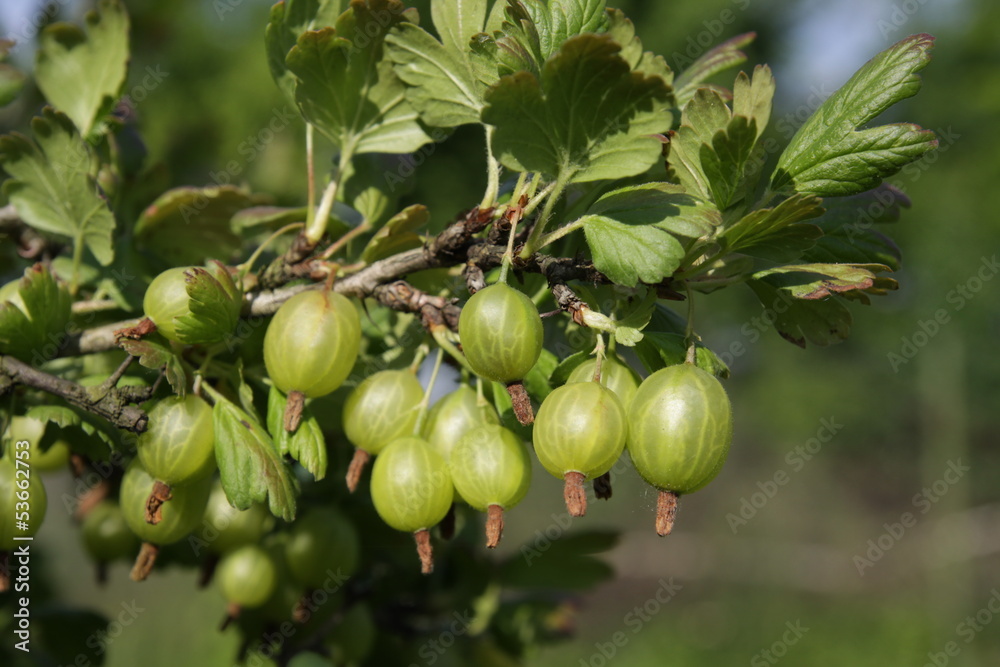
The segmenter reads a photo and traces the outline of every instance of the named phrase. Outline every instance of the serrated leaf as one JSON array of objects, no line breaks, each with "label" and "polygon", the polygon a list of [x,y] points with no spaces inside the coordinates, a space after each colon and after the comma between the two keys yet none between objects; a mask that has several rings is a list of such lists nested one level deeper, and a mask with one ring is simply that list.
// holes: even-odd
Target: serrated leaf
[{"label": "serrated leaf", "polygon": [[213,416],[215,440],[215,452],[223,488],[231,505],[241,510],[246,510],[253,504],[267,502],[271,513],[288,521],[294,520],[296,512],[296,485],[290,472],[264,428],[249,415],[210,387],[209,392],[215,401]]},{"label": "serrated leaf", "polygon": [[[522,546],[519,553],[505,560],[499,567],[499,576],[505,586],[522,588],[561,589],[582,590],[590,587],[613,576],[613,570],[606,564],[590,555],[610,550],[618,542],[619,534],[612,531],[590,531],[582,533],[574,533],[546,543],[546,550],[535,549],[530,543]],[[572,517],[552,515],[561,530],[573,521]]]},{"label": "serrated leaf", "polygon": [[757,296],[764,308],[764,312],[774,320],[776,330],[782,337],[796,345],[805,348],[808,342],[815,345],[824,346],[845,340],[849,336],[852,319],[851,314],[840,300],[833,298],[822,300],[801,300],[793,298],[784,290],[779,289],[765,281],[751,280],[746,283]]},{"label": "serrated leaf", "polygon": [[403,251],[422,246],[423,241],[420,235],[415,232],[425,227],[430,219],[430,214],[425,206],[418,204],[408,207],[391,218],[386,224],[382,226],[369,242],[362,254],[363,261],[370,263]]},{"label": "serrated leaf", "polygon": [[737,75],[733,90],[733,116],[741,116],[754,121],[757,132],[756,140],[760,138],[769,122],[776,85],[770,68],[766,65],[756,65],[751,79],[742,71]]},{"label": "serrated leaf", "polygon": [[773,261],[790,261],[799,257],[822,236],[822,229],[812,224],[802,224],[807,220],[815,219],[823,213],[822,201],[819,197],[795,194],[774,207],[754,210],[746,215],[723,232],[720,237],[728,251],[741,253]]},{"label": "serrated leaf", "polygon": [[[738,35],[721,43],[705,53],[692,63],[676,77],[674,84],[677,105],[683,108],[694,96],[705,81],[716,74],[745,62],[747,57],[740,49],[750,44],[756,38],[756,33],[751,32]],[[676,59],[680,54],[674,54]]]},{"label": "serrated leaf", "polygon": [[286,57],[304,32],[334,25],[337,18],[342,12],[346,0],[284,0],[272,6],[268,24],[265,31],[265,46],[268,64],[273,79],[290,101],[295,101],[295,77],[287,68]]},{"label": "serrated leaf", "polygon": [[933,39],[929,34],[910,36],[888,48],[864,65],[846,84],[823,103],[798,130],[783,153],[772,177],[772,189],[779,190],[786,188],[822,196],[840,196],[858,193],[873,188],[938,145],[934,133],[907,122],[860,129],[896,103],[916,94],[921,86],[918,72],[929,63]]},{"label": "serrated leaf", "polygon": [[339,16],[336,27],[304,32],[286,58],[286,66],[296,77],[295,99],[305,118],[324,134],[343,152],[349,155],[373,152],[394,153],[409,153],[432,141],[418,121],[418,113],[406,99],[404,86],[393,71],[392,61],[383,54],[384,37],[394,25],[417,18],[397,0],[353,0],[350,10]]},{"label": "serrated leaf", "polygon": [[622,344],[630,347],[636,345],[644,336],[643,331],[649,324],[657,304],[657,297],[655,289],[647,289],[644,298],[627,311],[621,318],[616,318],[615,340]]},{"label": "serrated leaf", "polygon": [[854,196],[830,198],[824,200],[825,213],[813,222],[823,231],[823,235],[802,257],[803,261],[813,263],[883,264],[896,272],[901,266],[901,251],[891,239],[873,228],[875,224],[896,222],[900,217],[902,209],[910,207],[910,202],[904,193],[893,186],[884,183],[877,188]]},{"label": "serrated leaf", "polygon": [[123,338],[120,344],[121,348],[131,355],[137,357],[140,365],[146,368],[157,370],[163,369],[166,378],[176,395],[185,396],[189,379],[183,362],[178,356],[174,354],[168,341],[158,334],[153,333],[138,340]]},{"label": "serrated leaf", "polygon": [[26,77],[22,72],[13,66],[6,63],[8,53],[14,46],[14,41],[0,39],[0,108],[4,107],[17,98],[23,88]]},{"label": "serrated leaf", "polygon": [[494,126],[493,149],[501,163],[512,170],[541,172],[571,183],[627,177],[643,172],[660,159],[662,143],[650,134],[658,124],[659,131],[667,131],[672,117],[661,109],[671,101],[670,89],[661,77],[631,72],[628,64],[619,54],[620,48],[609,35],[586,34],[570,38],[544,65],[539,76],[526,72],[505,76],[487,94],[487,106],[483,111],[483,121]]},{"label": "serrated leaf", "polygon": [[326,444],[320,425],[308,406],[304,407],[300,424],[294,433],[288,433],[284,428],[284,414],[288,396],[272,385],[269,392],[268,403],[267,426],[281,455],[288,455],[297,461],[319,481],[325,477],[328,463]]},{"label": "serrated leaf", "polygon": [[583,218],[586,239],[591,251],[595,267],[615,283],[631,287],[640,282],[654,284],[673,274],[683,258],[684,250],[679,241],[669,233],[653,225],[628,225],[608,217],[599,215],[588,215]]},{"label": "serrated leaf", "polygon": [[[665,367],[680,364],[686,361],[688,348],[685,337],[682,333],[669,333],[647,330],[642,341],[635,346],[636,353],[648,372],[652,373]],[[730,374],[728,366],[711,350],[700,343],[696,343],[695,363],[699,368],[720,378],[728,378]]]},{"label": "serrated leaf", "polygon": [[46,348],[57,349],[67,331],[71,315],[72,298],[65,286],[61,285],[43,264],[39,263],[27,269],[6,301],[0,301],[0,353],[13,355],[23,361],[37,365],[51,357]]},{"label": "serrated leaf", "polygon": [[553,388],[549,379],[559,363],[558,357],[548,349],[543,348],[536,363],[525,376],[522,381],[530,396],[535,400],[539,402],[543,401]]},{"label": "serrated leaf", "polygon": [[881,294],[886,290],[898,288],[894,280],[877,276],[878,273],[889,271],[889,267],[876,264],[804,264],[780,266],[755,273],[752,279],[766,282],[772,286],[781,289],[796,299],[813,300],[825,299],[835,294],[846,295],[853,292],[869,292]]},{"label": "serrated leaf", "polygon": [[193,344],[218,342],[232,334],[238,322],[242,306],[242,294],[236,286],[228,272],[221,264],[214,262],[209,268],[193,267],[184,272],[186,290],[188,297],[188,314],[173,318],[178,339],[185,343]]},{"label": "serrated leaf", "polygon": [[83,136],[89,135],[99,118],[110,112],[125,82],[129,57],[129,20],[124,8],[118,0],[100,0],[97,12],[87,13],[85,31],[69,23],[56,23],[48,26],[41,32],[34,73],[37,84],[49,103],[67,114]]},{"label": "serrated leaf", "polygon": [[17,132],[0,137],[0,163],[11,178],[3,184],[3,190],[23,221],[36,229],[71,238],[74,245],[85,244],[99,262],[106,267],[114,258],[113,234],[116,221],[89,172],[91,155],[88,145],[81,139],[69,117],[46,106],[41,116],[31,120],[35,142]]},{"label": "serrated leaf", "polygon": [[486,62],[488,53],[471,45],[473,37],[483,33],[487,0],[453,0],[449,2],[435,2],[431,4],[432,19],[441,41],[413,23],[402,23],[386,37],[386,49],[395,64],[395,72],[407,85],[407,96],[427,124],[437,127],[453,127],[479,121],[486,89],[498,80],[495,63]]},{"label": "serrated leaf", "polygon": [[224,185],[204,187],[181,187],[166,191],[144,210],[137,220],[134,232],[137,244],[171,265],[201,264],[209,259],[232,260],[242,245],[242,239],[234,229],[233,219],[236,214],[252,204],[250,193],[238,187]]},{"label": "serrated leaf", "polygon": [[729,122],[725,130],[720,130],[712,137],[711,144],[702,144],[699,151],[699,156],[702,169],[707,179],[716,205],[721,211],[740,200],[734,198],[740,187],[743,175],[759,133],[754,120],[735,115]]},{"label": "serrated leaf", "polygon": [[721,214],[714,206],[688,193],[680,185],[652,182],[613,190],[601,196],[588,210],[588,214],[602,215],[626,224],[639,225],[654,225],[673,234],[690,238],[698,238],[711,234],[721,222]]}]

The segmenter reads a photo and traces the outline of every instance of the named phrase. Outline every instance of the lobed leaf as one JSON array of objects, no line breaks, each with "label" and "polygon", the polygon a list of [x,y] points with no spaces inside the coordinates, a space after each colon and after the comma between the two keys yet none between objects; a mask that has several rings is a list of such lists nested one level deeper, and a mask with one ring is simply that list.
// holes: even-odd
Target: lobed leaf
[{"label": "lobed leaf", "polygon": [[91,150],[80,137],[68,116],[47,107],[31,122],[35,141],[23,135],[14,133],[0,137],[0,163],[11,178],[3,184],[3,190],[25,223],[42,231],[71,238],[75,247],[83,243],[103,266],[109,265],[114,259],[113,233],[115,228],[115,219],[89,172],[91,161]]},{"label": "lobed leaf", "polygon": [[926,33],[909,37],[888,48],[867,63],[841,88],[823,103],[798,130],[783,153],[772,177],[771,187],[775,190],[787,189],[824,196],[840,196],[858,193],[878,186],[883,180],[938,146],[934,133],[912,124],[902,123],[859,129],[899,101],[915,95],[921,86],[918,72],[929,63],[934,38]]},{"label": "lobed leaf", "polygon": [[325,477],[328,464],[326,442],[319,424],[308,405],[304,407],[301,422],[295,433],[288,433],[284,428],[283,422],[287,396],[272,384],[268,399],[267,425],[281,456],[288,455],[297,461],[319,481]]},{"label": "lobed leaf", "polygon": [[61,343],[70,320],[72,298],[65,286],[60,284],[44,265],[39,263],[25,270],[23,277],[9,287],[5,286],[4,293],[0,301],[0,353],[13,355],[26,362],[37,364],[36,355],[46,361],[48,356],[42,354],[46,347],[54,349]]},{"label": "lobed leaf", "polygon": [[120,342],[120,346],[129,354],[138,358],[139,364],[144,367],[156,370],[163,369],[165,377],[175,393],[180,396],[185,396],[189,380],[184,363],[180,357],[174,353],[168,341],[158,334],[151,334],[137,340],[125,338]]},{"label": "lobed leaf", "polygon": [[740,49],[750,44],[756,38],[756,33],[748,32],[734,37],[716,46],[702,55],[677,76],[674,85],[676,92],[677,105],[682,108],[692,99],[705,81],[716,74],[741,64],[746,61],[747,57]]},{"label": "lobed leaf", "polygon": [[722,233],[720,239],[729,251],[741,253],[774,261],[791,261],[801,256],[804,251],[811,247],[822,234],[822,230],[811,224],[803,224],[805,220],[815,219],[823,213],[822,201],[819,197],[795,194],[774,207],[754,210],[746,215]]},{"label": "lobed leaf", "polygon": [[124,7],[119,0],[100,0],[97,11],[87,14],[85,31],[69,23],[55,23],[48,26],[41,32],[34,73],[37,84],[49,103],[66,114],[85,138],[94,128],[97,120],[111,111],[125,83],[129,58],[129,20]]}]

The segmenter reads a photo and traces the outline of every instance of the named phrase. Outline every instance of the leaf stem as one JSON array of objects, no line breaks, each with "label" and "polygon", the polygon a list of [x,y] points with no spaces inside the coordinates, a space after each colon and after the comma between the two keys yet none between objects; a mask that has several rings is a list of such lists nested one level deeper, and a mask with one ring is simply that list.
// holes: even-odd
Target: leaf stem
[{"label": "leaf stem", "polygon": [[550,244],[583,227],[586,222],[581,218],[573,222],[563,226],[549,233],[543,235],[538,241],[537,250],[540,250]]},{"label": "leaf stem", "polygon": [[283,227],[276,231],[263,242],[251,255],[244,263],[237,266],[239,278],[242,279],[251,270],[253,265],[267,247],[270,244],[282,235],[289,231],[303,227],[305,223],[292,223]]},{"label": "leaf stem", "polygon": [[500,182],[501,166],[495,157],[492,148],[492,139],[494,131],[494,127],[486,124],[485,131],[487,158],[487,166],[488,184],[479,208],[484,209],[492,207],[496,202],[499,194]]},{"label": "leaf stem", "polygon": [[520,254],[521,259],[528,259],[536,252],[539,240],[542,236],[556,204],[568,184],[570,174],[562,173],[554,184],[546,199],[544,208],[539,216],[525,245]]},{"label": "leaf stem", "polygon": [[75,297],[79,287],[79,272],[82,260],[84,245],[83,235],[81,229],[81,233],[77,235],[74,241],[72,260],[72,272],[71,281],[69,287],[69,291],[71,296]]},{"label": "leaf stem", "polygon": [[444,348],[439,348],[433,369],[422,399],[419,405],[419,413],[413,430],[414,435],[419,435],[425,422],[431,395],[439,373],[442,364],[444,353]]},{"label": "leaf stem", "polygon": [[328,221],[334,205],[338,192],[340,181],[352,157],[353,149],[345,146],[340,155],[337,168],[325,190],[314,218],[308,222],[304,233],[307,240],[315,246],[326,232]]}]

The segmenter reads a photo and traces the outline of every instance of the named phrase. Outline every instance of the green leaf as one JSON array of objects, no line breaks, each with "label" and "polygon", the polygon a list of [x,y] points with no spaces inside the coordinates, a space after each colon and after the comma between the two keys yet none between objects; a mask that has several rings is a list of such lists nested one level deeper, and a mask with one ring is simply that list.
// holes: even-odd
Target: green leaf
[{"label": "green leaf", "polygon": [[588,214],[602,215],[630,225],[652,225],[676,235],[691,238],[698,238],[712,234],[721,222],[721,214],[713,205],[685,192],[683,187],[669,183],[651,182],[613,190],[601,196],[588,210]]},{"label": "green leaf", "polygon": [[181,187],[169,190],[161,195],[143,211],[136,223],[134,235],[140,247],[149,251],[170,265],[202,264],[209,259],[233,260],[241,247],[243,241],[234,228],[234,216],[251,205],[252,199],[248,191],[234,186],[224,185],[204,187]]},{"label": "green leaf", "polygon": [[814,222],[825,234],[801,257],[804,262],[817,263],[882,264],[897,272],[901,266],[901,252],[891,239],[873,228],[875,224],[895,222],[899,219],[902,209],[910,207],[910,202],[906,195],[893,186],[884,183],[877,188],[854,196],[824,199],[825,213]]},{"label": "green leaf", "polygon": [[795,194],[774,207],[755,210],[745,216],[723,232],[720,237],[728,251],[741,253],[774,261],[790,261],[800,257],[823,233],[816,225],[802,223],[806,220],[815,219],[823,213],[822,200],[817,196]]},{"label": "green leaf", "polygon": [[808,342],[815,345],[824,346],[845,340],[849,336],[852,319],[851,314],[840,300],[833,298],[822,300],[798,300],[789,295],[786,291],[761,280],[751,280],[746,283],[757,296],[764,308],[765,315],[773,319],[776,331],[784,338],[796,345],[805,348]]},{"label": "green leaf", "polygon": [[641,173],[661,159],[661,142],[650,134],[656,125],[661,132],[670,128],[671,116],[662,110],[671,100],[670,88],[661,77],[631,72],[628,63],[619,55],[620,47],[607,35],[586,34],[570,38],[544,65],[539,76],[526,72],[505,76],[488,93],[482,121],[495,126],[492,149],[503,165],[513,170],[541,172],[571,182],[623,178]]},{"label": "green leaf", "polygon": [[[682,333],[668,333],[647,330],[642,340],[635,347],[636,354],[648,371],[652,373],[665,367],[685,363],[687,355],[687,345],[685,337]],[[700,343],[696,343],[696,355],[695,362],[698,367],[720,378],[728,378],[730,374],[728,366],[711,350]]]},{"label": "green leaf", "polygon": [[725,130],[720,130],[712,137],[711,144],[702,143],[699,152],[700,162],[712,193],[713,201],[720,210],[724,210],[734,203],[741,203],[735,197],[741,183],[744,171],[751,156],[759,132],[755,122],[742,116],[734,116],[729,122]]},{"label": "green leaf", "polygon": [[54,356],[47,351],[57,349],[66,333],[70,319],[72,298],[64,285],[60,284],[44,265],[40,263],[25,270],[23,277],[12,287],[4,289],[4,298],[0,300],[0,353],[13,355],[23,361],[37,365]]},{"label": "green leaf", "polygon": [[318,422],[307,405],[303,410],[301,423],[294,433],[288,433],[283,426],[285,408],[288,397],[273,385],[269,391],[267,423],[268,428],[281,455],[289,455],[301,464],[318,481],[324,478],[328,466],[326,443]]},{"label": "green leaf", "polygon": [[753,276],[754,280],[766,282],[774,287],[781,289],[796,299],[813,300],[825,299],[835,294],[849,296],[853,293],[867,292],[874,294],[883,294],[898,287],[894,280],[875,275],[890,270],[887,266],[875,264],[804,264],[781,266],[757,272]]},{"label": "green leaf", "polygon": [[549,379],[552,386],[557,387],[565,384],[569,377],[577,367],[585,362],[593,356],[589,351],[581,351],[573,354],[560,361],[558,365],[553,371]]},{"label": "green leaf", "polygon": [[506,2],[505,16],[496,39],[496,52],[501,74],[509,74],[524,70],[537,75],[545,62],[570,38],[585,33],[600,33],[606,30],[609,23],[603,0],[534,0],[527,2]]},{"label": "green leaf", "polygon": [[616,318],[615,341],[627,346],[634,346],[644,338],[643,330],[648,326],[657,304],[657,297],[655,289],[647,289],[644,298],[636,303],[620,318]]},{"label": "green leaf", "polygon": [[290,101],[295,101],[295,78],[286,65],[286,58],[290,50],[296,45],[299,38],[306,31],[332,26],[343,10],[344,0],[284,0],[272,6],[268,24],[265,31],[265,46],[268,64],[273,79]]},{"label": "green leaf", "polygon": [[25,223],[42,231],[70,237],[75,245],[85,244],[99,262],[106,266],[112,262],[114,255],[113,234],[116,221],[89,172],[92,154],[68,117],[46,107],[40,116],[31,120],[35,141],[17,133],[0,137],[0,163],[11,178],[4,183],[3,190]]},{"label": "green leaf", "polygon": [[169,342],[160,335],[154,333],[138,340],[123,338],[120,345],[127,353],[138,358],[139,364],[144,367],[156,370],[163,369],[166,378],[176,395],[185,396],[189,380],[183,360],[174,353]]},{"label": "green leaf", "polygon": [[[335,203],[334,213],[343,220],[353,226],[366,219],[374,227],[382,224],[391,213],[398,210],[397,203],[404,190],[399,183],[405,180],[402,167],[408,163],[393,156],[377,154],[366,154],[353,159],[342,177],[340,192],[351,207],[344,206],[342,211],[339,201]],[[343,232],[335,232],[328,222],[328,232],[332,238],[339,237]],[[346,211],[351,211],[354,215],[348,216]]]},{"label": "green leaf", "polygon": [[496,67],[487,51],[472,48],[471,41],[483,32],[487,0],[453,0],[448,2],[435,2],[431,4],[432,19],[441,41],[413,23],[402,23],[386,37],[386,48],[395,65],[394,71],[407,85],[407,97],[427,124],[437,127],[450,127],[479,122],[486,89],[498,80]]},{"label": "green leaf", "polygon": [[583,218],[586,238],[592,254],[595,268],[617,284],[631,287],[639,283],[656,284],[672,274],[679,266],[685,252],[679,241],[670,234],[654,225],[630,225],[602,215],[588,215]]},{"label": "green leaf", "polygon": [[[96,460],[107,460],[111,452],[123,450],[119,433],[104,420],[92,414],[71,406],[46,404],[32,407],[25,412],[26,416],[44,422],[51,422],[57,425],[60,429],[77,428],[90,437],[74,442],[73,447],[77,452]],[[96,445],[97,440],[106,445],[106,449]],[[86,451],[78,451],[81,447]]]},{"label": "green leaf", "polygon": [[683,108],[694,96],[705,81],[716,74],[741,64],[746,61],[747,57],[740,49],[750,44],[756,38],[756,33],[751,32],[739,35],[725,41],[705,53],[685,69],[676,79],[674,85],[677,105]]},{"label": "green leaf", "polygon": [[266,499],[271,513],[290,522],[295,517],[297,488],[294,479],[267,432],[257,421],[213,389],[205,385],[215,401],[213,416],[215,440],[215,452],[223,488],[231,505],[241,510],[245,510],[255,503],[263,503]]},{"label": "green leaf", "polygon": [[406,99],[404,86],[394,73],[391,60],[383,55],[383,40],[392,26],[417,17],[397,0],[355,0],[350,9],[337,20],[336,27],[304,32],[286,58],[286,65],[297,78],[295,98],[305,118],[328,137],[341,151],[349,155],[376,152],[400,154],[412,152],[432,141],[418,121],[418,113]]},{"label": "green leaf", "polygon": [[913,124],[899,123],[858,130],[894,104],[916,94],[921,86],[918,72],[928,64],[934,37],[924,34],[909,37],[888,48],[867,63],[839,90],[826,100],[798,130],[783,153],[772,177],[772,190],[788,189],[825,196],[851,195],[870,189],[938,146],[934,133]]},{"label": "green leaf", "polygon": [[0,39],[0,108],[9,104],[17,98],[23,88],[26,78],[24,74],[13,66],[6,63],[8,54],[14,45],[13,41]]},{"label": "green leaf", "polygon": [[120,94],[126,78],[129,55],[129,20],[124,8],[118,0],[100,0],[97,12],[87,13],[85,31],[72,24],[56,23],[48,26],[42,31],[35,66],[36,82],[50,104],[67,114],[84,137],[90,134],[98,119],[110,112]]},{"label": "green leaf", "polygon": [[400,252],[421,246],[423,242],[422,238],[416,231],[427,226],[430,219],[430,214],[425,206],[418,204],[408,207],[391,218],[371,239],[362,254],[362,259],[367,263],[372,263],[378,260]]},{"label": "green leaf", "polygon": [[754,69],[752,79],[741,71],[737,76],[733,90],[733,104],[732,108],[734,116],[742,116],[754,122],[757,130],[756,140],[762,135],[769,121],[772,109],[772,102],[776,87],[771,69],[765,65],[757,65]]},{"label": "green leaf", "polygon": [[185,280],[185,288],[188,295],[188,314],[174,318],[178,340],[190,344],[216,342],[231,334],[235,329],[238,322],[242,306],[242,294],[223,265],[215,261],[207,268],[193,267],[184,272]]},{"label": "green leaf", "polygon": [[553,387],[550,382],[550,377],[557,367],[559,363],[558,357],[548,349],[543,348],[537,361],[522,381],[530,396],[538,402],[543,401],[551,391]]},{"label": "green leaf", "polygon": [[[591,555],[609,550],[618,542],[619,534],[612,531],[588,531],[564,536],[547,542],[544,550],[535,548],[530,542],[521,546],[520,552],[501,563],[499,569],[500,580],[506,586],[518,588],[585,590],[613,576],[613,571],[607,564]],[[574,520],[567,514],[552,516],[555,523],[551,527],[563,532]]]}]

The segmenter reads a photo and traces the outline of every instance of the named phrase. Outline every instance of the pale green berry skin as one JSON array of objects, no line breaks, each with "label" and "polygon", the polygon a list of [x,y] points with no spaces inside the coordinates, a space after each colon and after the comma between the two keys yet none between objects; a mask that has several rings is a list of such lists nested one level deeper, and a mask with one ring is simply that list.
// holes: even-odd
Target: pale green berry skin
[{"label": "pale green berry skin", "polygon": [[467,385],[462,386],[438,400],[429,411],[423,430],[423,436],[447,461],[454,446],[469,431],[486,424],[500,424],[500,419],[494,407],[487,402],[479,403],[476,391]]},{"label": "pale green berry skin", "polygon": [[[242,295],[225,269],[217,265],[207,267],[175,267],[162,272],[149,285],[143,299],[143,309],[146,315],[156,326],[159,333],[171,341],[187,344],[214,343],[222,340],[233,332],[237,324],[242,306]],[[192,314],[190,296],[187,291],[187,275],[191,272],[204,272],[225,292],[228,298],[224,300],[222,310],[207,318],[199,318],[197,325],[183,328],[178,319]]]},{"label": "pale green berry skin", "polygon": [[484,378],[506,384],[522,379],[531,369],[538,360],[543,344],[543,325],[537,309],[532,301],[521,292],[503,283],[497,283],[481,290],[472,296],[463,308],[459,320],[459,333],[467,360],[474,372]]},{"label": "pale green berry skin", "polygon": [[120,503],[125,520],[129,527],[142,541],[164,546],[179,541],[194,530],[202,520],[212,486],[210,477],[170,489],[172,498],[161,506],[162,520],[154,526],[145,522],[145,506],[156,480],[148,474],[137,457],[128,466],[122,480],[120,496]]},{"label": "pale green berry skin", "polygon": [[[16,447],[13,440],[7,444],[7,449],[0,459],[0,550],[11,550],[19,543],[12,538],[33,536],[37,533],[43,522],[47,508],[47,497],[45,488],[40,476],[36,474],[32,474],[29,467],[29,477],[18,476],[15,458],[17,451],[28,451]],[[18,518],[16,514],[27,512],[27,530],[18,530],[16,522]],[[20,502],[27,503],[27,509],[16,506]],[[18,485],[27,480],[27,488],[23,489]],[[18,496],[19,493],[27,495],[26,499]]]},{"label": "pale green berry skin", "polygon": [[298,390],[310,399],[326,395],[341,386],[351,371],[357,358],[361,340],[361,325],[357,311],[349,299],[335,292],[311,290],[297,294],[281,306],[268,326],[264,341],[264,359],[268,374],[276,386],[285,394]]},{"label": "pale green berry skin", "polygon": [[353,525],[342,513],[331,507],[324,507],[312,511],[296,521],[293,525],[285,549],[286,562],[293,577],[303,586],[319,588],[333,575],[351,576],[357,569],[360,557],[360,545],[357,533]]},{"label": "pale green berry skin", "polygon": [[128,527],[121,509],[116,502],[105,500],[90,510],[84,518],[81,528],[81,534],[85,550],[95,561],[105,563],[120,559],[133,558],[139,549],[139,541]]},{"label": "pale green berry skin", "polygon": [[504,509],[509,509],[521,501],[527,492],[531,479],[531,465],[527,449],[519,437],[511,431],[498,425],[492,424],[480,426],[466,433],[452,449],[449,467],[453,483],[460,496],[472,507],[485,512],[490,505],[497,505]]},{"label": "pale green berry skin", "polygon": [[602,385],[593,382],[565,384],[552,391],[542,403],[536,416],[533,433],[535,452],[543,467],[560,480],[568,472],[578,472],[591,479],[608,472],[618,459],[624,448],[628,429],[626,412],[616,394]]},{"label": "pale green berry skin", "polygon": [[686,495],[701,489],[717,476],[726,460],[733,437],[733,425],[731,404],[725,390],[715,377],[691,364],[684,363],[659,370],[645,379],[634,397],[628,413],[630,427],[628,439],[628,450],[636,469],[647,482],[659,489]]},{"label": "pale green berry skin", "polygon": [[138,437],[137,454],[145,470],[153,477],[171,486],[185,484],[208,477],[216,468],[212,407],[199,397],[189,393],[185,397],[173,396],[161,400],[149,410],[148,429]]},{"label": "pale green berry skin", "polygon": [[275,519],[264,504],[254,503],[246,510],[239,510],[230,504],[220,482],[213,485],[199,535],[212,553],[223,554],[245,545],[258,543],[274,527]]},{"label": "pale green berry skin", "polygon": [[69,445],[63,440],[58,440],[52,443],[44,452],[40,447],[45,434],[46,423],[27,416],[13,416],[10,420],[8,428],[4,435],[4,440],[11,442],[23,440],[30,443],[28,462],[32,470],[45,472],[63,469],[67,466],[70,454]]},{"label": "pale green berry skin", "polygon": [[[600,383],[614,392],[622,402],[623,407],[627,410],[641,381],[637,373],[630,367],[614,356],[606,356],[602,363]],[[592,381],[596,365],[596,359],[588,359],[576,367],[567,379],[567,383]]]},{"label": "pale green berry skin", "polygon": [[346,437],[355,447],[376,455],[392,441],[412,434],[419,414],[418,405],[423,397],[423,389],[413,373],[407,370],[384,370],[369,376],[358,385],[346,399],[343,410],[343,426]]},{"label": "pale green berry skin", "polygon": [[245,608],[256,608],[267,602],[277,586],[278,578],[277,568],[267,551],[256,545],[247,545],[230,552],[221,559],[217,567],[215,578],[225,598],[230,602]]},{"label": "pale green berry skin", "polygon": [[416,437],[407,437],[396,440],[383,450],[373,466],[371,481],[371,495],[376,511],[386,524],[395,529],[406,532],[415,532],[432,527],[443,519],[453,502],[453,484],[445,459],[424,440]]}]

